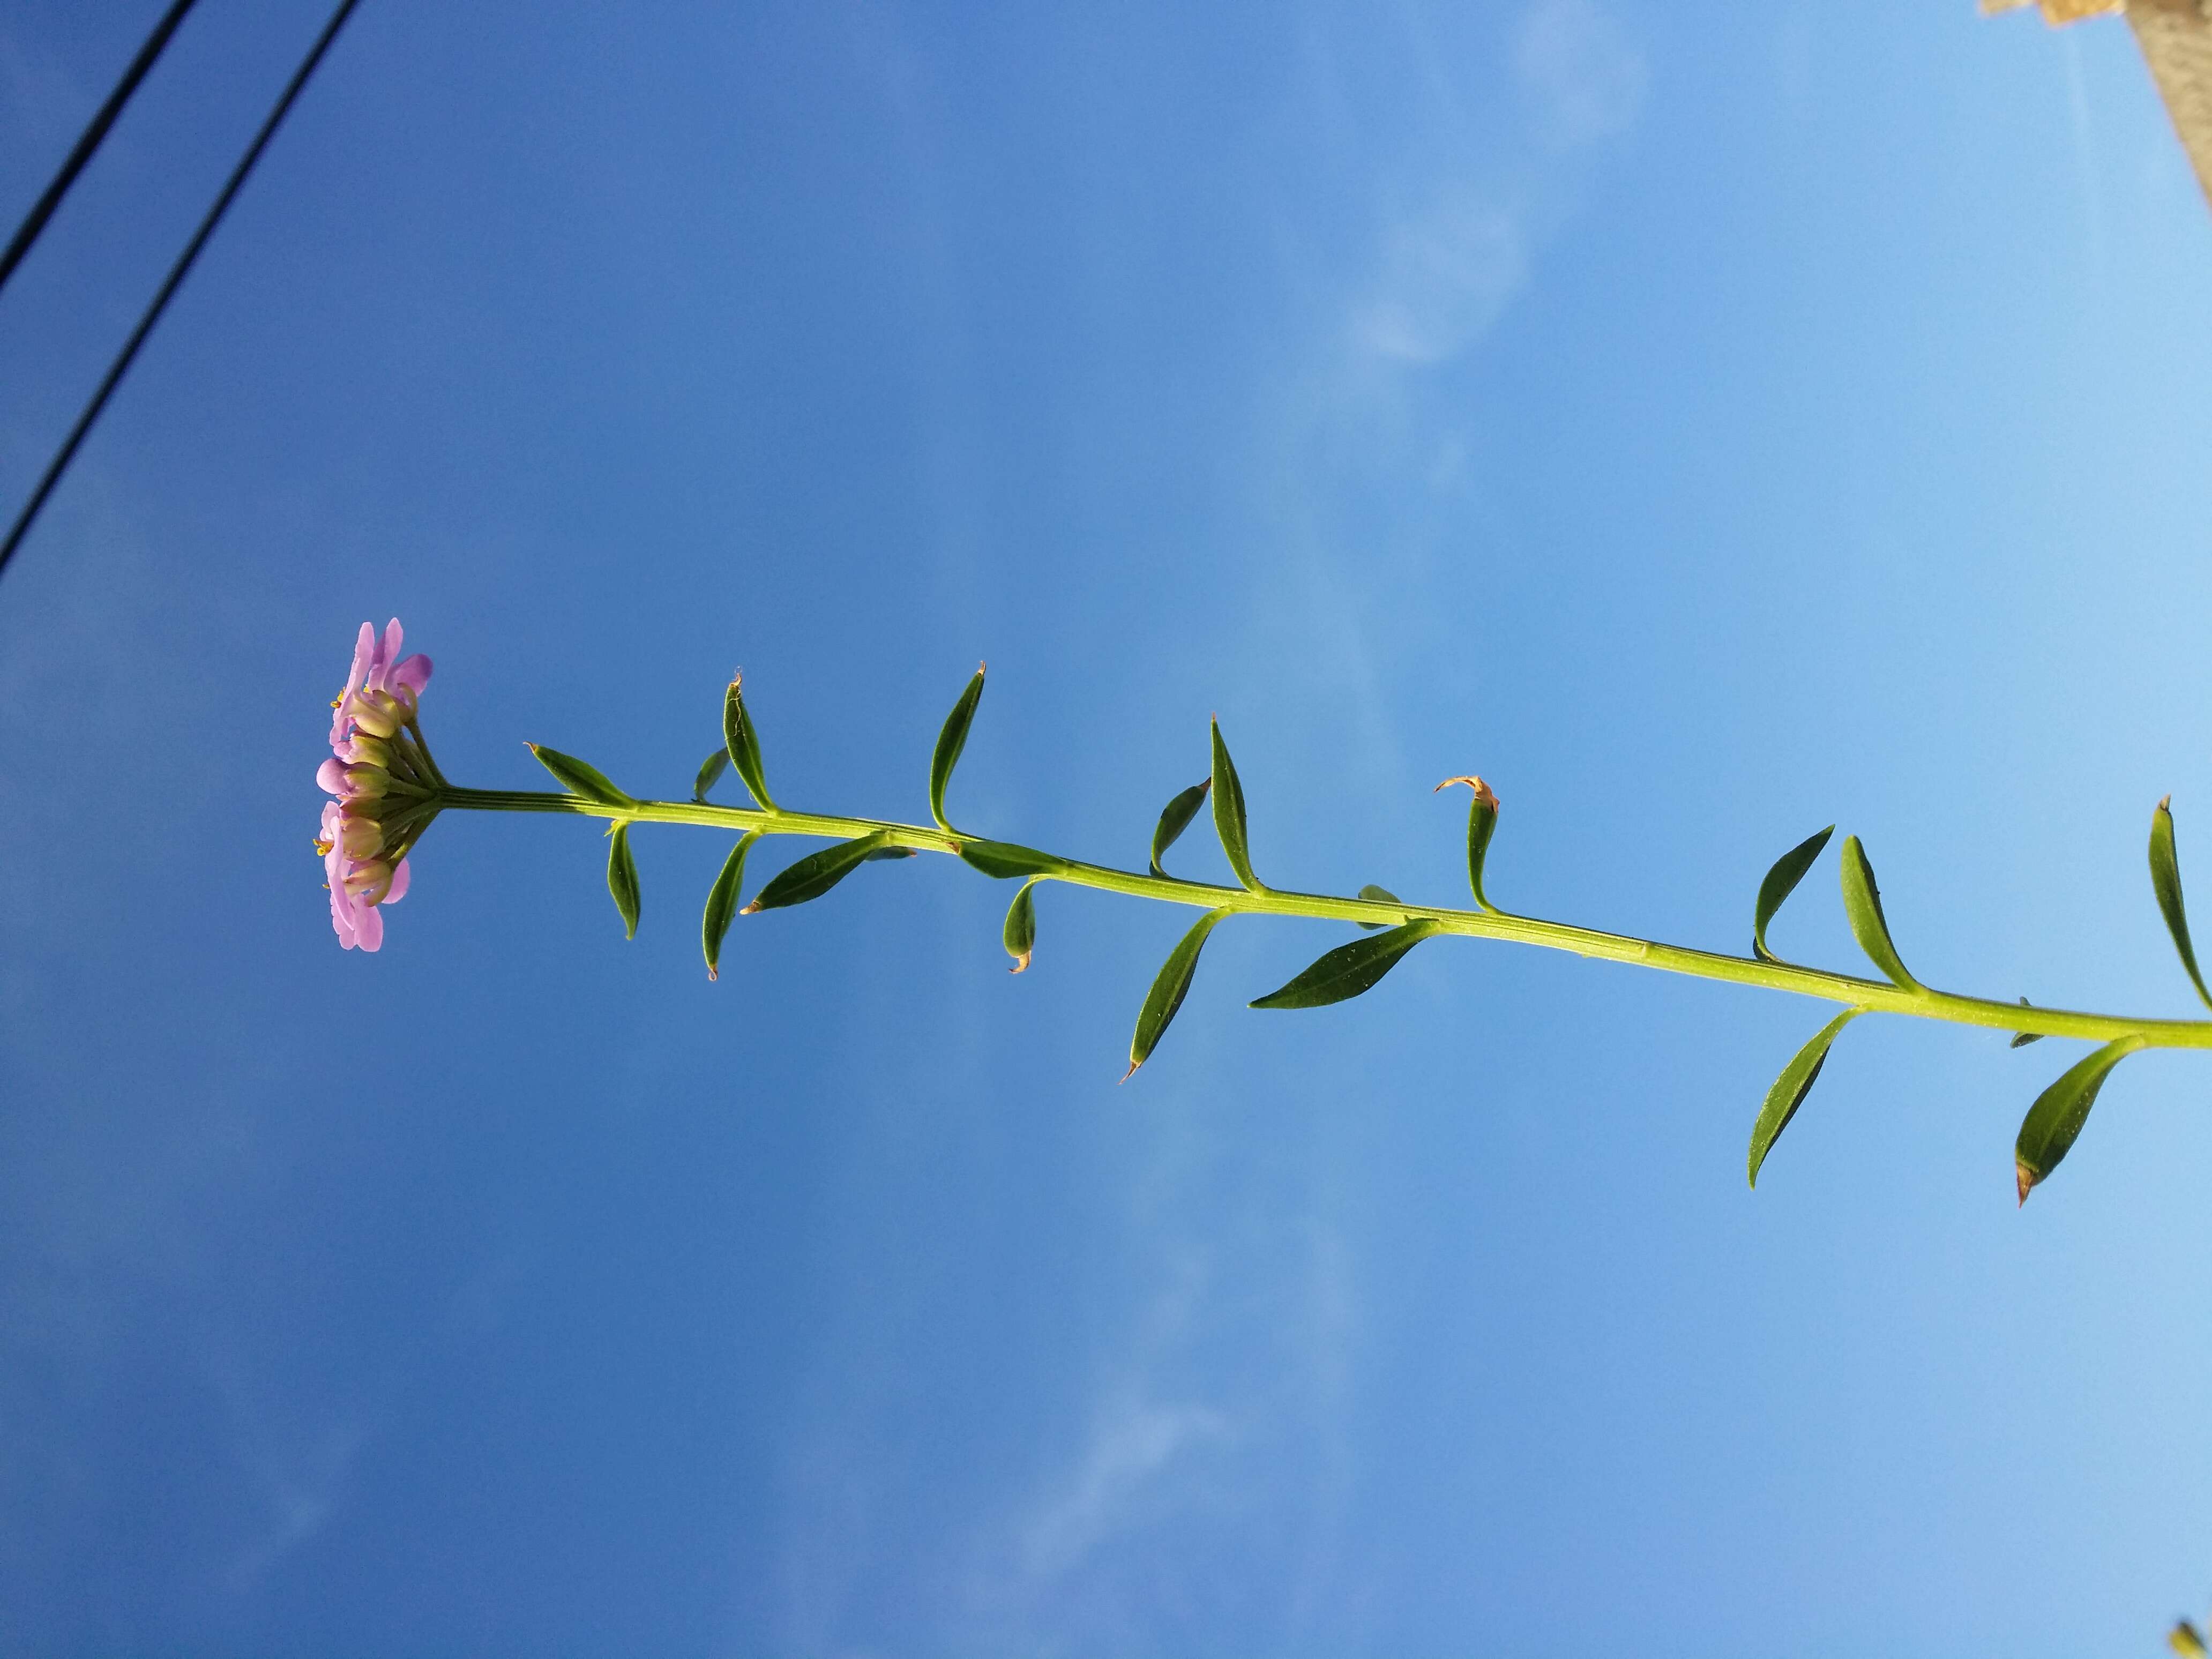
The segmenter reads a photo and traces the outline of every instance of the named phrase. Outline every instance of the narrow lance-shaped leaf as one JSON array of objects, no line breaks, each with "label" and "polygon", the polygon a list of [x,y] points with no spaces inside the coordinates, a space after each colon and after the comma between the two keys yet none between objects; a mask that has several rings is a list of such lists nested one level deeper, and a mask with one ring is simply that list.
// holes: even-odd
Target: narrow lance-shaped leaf
[{"label": "narrow lance-shaped leaf", "polygon": [[638,874],[629,842],[629,823],[620,822],[611,830],[607,878],[609,890],[625,926],[627,939],[635,939],[641,910],[641,894]]},{"label": "narrow lance-shaped leaf", "polygon": [[1873,870],[1857,836],[1846,838],[1841,858],[1841,887],[1847,919],[1856,940],[1869,959],[1893,982],[1904,989],[1917,991],[1924,989],[1905,967],[1892,941]]},{"label": "narrow lance-shaped leaf", "polygon": [[605,805],[631,805],[630,798],[593,767],[586,763],[541,744],[527,744],[538,760],[569,793]]},{"label": "narrow lance-shaped leaf", "polygon": [[1780,960],[1767,945],[1765,933],[1767,926],[1825,848],[1833,832],[1832,824],[1795,846],[1775,862],[1762,881],[1756,900],[1753,951],[1762,960],[1778,963]]},{"label": "narrow lance-shaped leaf", "polygon": [[1772,1146],[1796,1114],[1820,1074],[1830,1048],[1841,1030],[1863,1010],[1848,1009],[1824,1026],[1788,1063],[1768,1091],[1753,1126],[1748,1151],[1748,1179],[1753,1189],[1761,1167]]},{"label": "narrow lance-shaped leaf", "polygon": [[1010,906],[1002,931],[1003,945],[1014,962],[1009,972],[1018,975],[1026,970],[1030,964],[1036,938],[1036,920],[1032,892],[1041,878],[1032,878],[1023,884]]},{"label": "narrow lance-shaped leaf", "polygon": [[1167,875],[1161,863],[1164,854],[1181,836],[1204,804],[1212,787],[1211,777],[1176,794],[1162,811],[1152,840],[1150,863],[1151,873],[1164,878]]},{"label": "narrow lance-shaped leaf", "polygon": [[1257,1009],[1303,1009],[1326,1006],[1355,997],[1371,988],[1413,947],[1442,929],[1440,923],[1423,918],[1329,951],[1279,989],[1248,1005]]},{"label": "narrow lance-shaped leaf", "polygon": [[728,765],[729,756],[726,746],[711,753],[701,765],[696,775],[693,793],[693,800],[702,803],[706,802],[709,792]]},{"label": "narrow lance-shaped leaf", "polygon": [[2129,1036],[2107,1043],[2074,1065],[2038,1097],[2024,1120],[2015,1143],[2016,1190],[2021,1205],[2032,1189],[2047,1177],[2066,1155],[2080,1133],[2107,1076],[2119,1061],[2146,1045],[2146,1038]]},{"label": "narrow lance-shaped leaf", "polygon": [[980,839],[963,842],[957,849],[958,856],[971,866],[996,880],[1055,873],[1068,868],[1068,861],[1051,854],[1018,844]]},{"label": "narrow lance-shaped leaf", "polygon": [[1250,891],[1266,890],[1253,869],[1249,853],[1246,809],[1242,787],[1218,728],[1218,718],[1212,724],[1212,755],[1211,792],[1213,820],[1224,853],[1240,883]]},{"label": "narrow lance-shaped leaf", "polygon": [[885,830],[847,841],[800,859],[770,879],[739,915],[750,915],[808,902],[828,892],[887,842],[891,832]]},{"label": "narrow lance-shaped leaf", "polygon": [[738,910],[738,900],[741,889],[747,854],[759,836],[757,831],[742,836],[727,857],[710,890],[702,916],[702,947],[710,981],[718,979],[720,948]]},{"label": "narrow lance-shaped leaf", "polygon": [[[1361,886],[1357,896],[1363,900],[1395,904],[1401,902],[1396,895],[1376,884],[1370,884]],[[1384,922],[1360,921],[1354,924],[1366,932],[1378,931],[1391,925]]]},{"label": "narrow lance-shaped leaf", "polygon": [[945,814],[945,791],[962,752],[984,687],[986,665],[981,664],[963,690],[941,727],[933,754],[929,786],[929,801],[933,818],[940,829],[951,833],[953,828]]},{"label": "narrow lance-shaped leaf", "polygon": [[2212,991],[2209,991],[2195,957],[2185,908],[2168,795],[2155,808],[2149,842],[2149,865],[2156,898],[2182,963],[2201,1000],[2212,1007]]},{"label": "narrow lance-shaped leaf", "polygon": [[766,787],[759,743],[742,695],[742,674],[735,675],[726,690],[724,717],[725,744],[730,761],[757,805],[771,811],[778,810]]},{"label": "narrow lance-shaped leaf", "polygon": [[[2041,1040],[2045,1034],[2022,1031],[2014,1034],[2008,1046],[2015,1049]],[[2032,1006],[2027,999],[2023,996],[2017,999],[2022,1007]]]},{"label": "narrow lance-shaped leaf", "polygon": [[1474,794],[1468,826],[1468,858],[1471,890],[1480,908],[1492,914],[1504,914],[1488,899],[1484,889],[1484,870],[1487,849],[1496,828],[1500,802],[1494,792],[1480,776],[1468,775],[1447,779],[1436,787],[1437,792],[1458,783],[1470,786]]},{"label": "narrow lance-shaped leaf", "polygon": [[1143,1005],[1131,1042],[1129,1068],[1122,1081],[1126,1082],[1149,1058],[1181,1006],[1191,984],[1200,951],[1210,932],[1232,912],[1225,907],[1208,912],[1199,920],[1174,948],[1158,972]]}]

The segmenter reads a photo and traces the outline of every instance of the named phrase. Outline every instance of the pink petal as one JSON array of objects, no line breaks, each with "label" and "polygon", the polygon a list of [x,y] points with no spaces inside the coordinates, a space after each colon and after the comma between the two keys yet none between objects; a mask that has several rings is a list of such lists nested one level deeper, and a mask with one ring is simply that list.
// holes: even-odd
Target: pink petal
[{"label": "pink petal", "polygon": [[396,902],[405,896],[410,882],[410,860],[404,859],[397,866],[392,884],[381,903],[386,906]]},{"label": "pink petal", "polygon": [[346,689],[348,693],[363,685],[374,659],[376,639],[372,625],[365,621],[362,625],[357,638],[351,670]]},{"label": "pink petal", "polygon": [[322,762],[316,774],[317,785],[326,793],[335,796],[346,793],[346,777],[343,765],[334,758]]},{"label": "pink petal", "polygon": [[426,654],[416,653],[399,663],[389,678],[389,684],[406,687],[419,696],[430,679],[433,667],[432,661]]},{"label": "pink petal", "polygon": [[388,623],[381,641],[375,648],[368,671],[366,684],[368,689],[383,690],[387,687],[390,673],[404,636],[398,618],[393,618]]},{"label": "pink petal", "polygon": [[368,952],[378,951],[383,941],[384,924],[377,907],[364,906],[356,913],[356,922],[357,948]]},{"label": "pink petal", "polygon": [[355,934],[350,902],[344,894],[333,869],[329,887],[332,923],[334,930],[343,949],[355,949]]}]

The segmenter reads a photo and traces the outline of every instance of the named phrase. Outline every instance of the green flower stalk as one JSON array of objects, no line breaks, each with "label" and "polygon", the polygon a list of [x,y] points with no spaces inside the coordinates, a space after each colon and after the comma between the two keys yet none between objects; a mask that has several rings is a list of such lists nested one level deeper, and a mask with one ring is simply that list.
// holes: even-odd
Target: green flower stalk
[{"label": "green flower stalk", "polygon": [[[1408,902],[1376,885],[1351,896],[1304,893],[1264,884],[1252,864],[1243,793],[1218,720],[1212,726],[1210,776],[1175,796],[1161,813],[1145,870],[1120,870],[957,830],[947,814],[947,791],[981,699],[986,673],[979,666],[947,718],[931,757],[928,824],[787,810],[769,793],[762,747],[737,678],[723,694],[723,745],[702,765],[690,799],[634,798],[588,763],[538,744],[531,750],[562,787],[555,793],[467,789],[449,784],[428,760],[410,695],[389,710],[349,687],[351,765],[325,781],[353,789],[338,817],[364,821],[352,834],[363,853],[404,851],[440,811],[561,812],[609,821],[609,889],[629,937],[639,925],[642,891],[628,834],[636,823],[686,824],[736,833],[737,838],[706,900],[701,940],[710,979],[737,918],[820,899],[868,862],[930,854],[955,856],[985,876],[1019,882],[1002,934],[1018,974],[1030,966],[1036,945],[1036,890],[1052,882],[1194,908],[1201,915],[1170,954],[1140,1006],[1124,1081],[1150,1059],[1193,986],[1205,941],[1223,923],[1249,916],[1292,916],[1347,922],[1364,931],[1250,1006],[1307,1010],[1364,994],[1417,946],[1449,935],[1500,939],[1697,977],[1785,991],[1841,1006],[1784,1066],[1755,1116],[1747,1164],[1751,1182],[1806,1099],[1844,1029],[1863,1014],[1895,1014],[2013,1032],[2014,1047],[2050,1036],[2085,1039],[2100,1045],[2055,1080],[2032,1104],[2014,1144],[2014,1170],[2021,1202],[2068,1155],[2110,1073],[2142,1048],[2212,1048],[2212,1020],[2154,1019],[2053,1009],[1936,990],[1909,972],[1893,939],[1869,858],[1856,836],[1846,836],[1840,854],[1841,898],[1854,936],[1879,978],[1787,962],[1768,945],[1767,927],[1827,847],[1832,825],[1778,859],[1758,890],[1748,956],[1709,951],[1523,915],[1498,907],[1485,890],[1485,865],[1499,819],[1498,796],[1477,776],[1447,779],[1473,790],[1467,848],[1473,909]],[[2154,893],[2189,978],[2212,1008],[2188,933],[2169,802],[2161,800],[2153,817],[2149,857]],[[1168,873],[1162,859],[1206,805],[1238,885],[1194,882]],[[782,836],[830,841],[775,874],[740,905],[749,854],[760,841]],[[359,943],[359,919],[397,892],[343,902],[332,901],[342,943]],[[398,797],[375,775],[377,744],[397,743],[406,775]],[[737,773],[753,804],[730,807],[707,799],[726,769]],[[389,648],[356,663],[356,686],[383,672],[398,647],[395,621]],[[391,799],[404,799],[403,840],[370,827]],[[354,856],[349,842],[326,854],[334,861]]]}]

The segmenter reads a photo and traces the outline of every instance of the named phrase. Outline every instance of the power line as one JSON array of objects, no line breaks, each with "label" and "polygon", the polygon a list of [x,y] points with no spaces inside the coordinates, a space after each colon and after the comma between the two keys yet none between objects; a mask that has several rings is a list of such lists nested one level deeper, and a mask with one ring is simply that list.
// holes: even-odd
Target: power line
[{"label": "power line", "polygon": [[196,0],[174,0],[133,59],[64,161],[61,167],[17,228],[0,258],[0,288],[4,284],[36,240],[76,178],[97,150],[132,94],[154,64]]},{"label": "power line", "polygon": [[106,403],[286,115],[359,0],[341,1],[204,218],[51,463],[0,547],[0,573],[5,569]]}]

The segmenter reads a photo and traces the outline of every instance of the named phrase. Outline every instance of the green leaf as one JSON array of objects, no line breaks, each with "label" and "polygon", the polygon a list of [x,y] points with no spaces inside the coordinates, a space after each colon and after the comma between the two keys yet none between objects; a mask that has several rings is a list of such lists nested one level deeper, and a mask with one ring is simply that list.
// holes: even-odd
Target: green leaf
[{"label": "green leaf", "polygon": [[1147,1060],[1181,1006],[1191,984],[1200,951],[1210,932],[1231,912],[1226,907],[1206,913],[1176,945],[1157,975],[1142,1007],[1132,1039],[1129,1067],[1123,1082]]},{"label": "green leaf", "polygon": [[1447,779],[1436,787],[1437,792],[1458,783],[1469,786],[1473,792],[1468,839],[1468,860],[1471,890],[1479,907],[1492,914],[1504,913],[1486,897],[1484,888],[1484,870],[1487,848],[1495,830],[1500,802],[1493,791],[1480,776],[1468,775]]},{"label": "green leaf", "polygon": [[[1357,896],[1372,902],[1395,903],[1401,902],[1396,895],[1376,884],[1370,884],[1360,887]],[[1373,932],[1381,930],[1390,924],[1377,922],[1363,921],[1354,924],[1365,931]]]},{"label": "green leaf", "polygon": [[533,755],[568,793],[603,804],[631,805],[631,799],[594,768],[583,762],[543,745],[529,744]]},{"label": "green leaf", "polygon": [[1819,1076],[1832,1045],[1843,1028],[1863,1010],[1847,1009],[1820,1029],[1786,1066],[1769,1090],[1753,1126],[1748,1152],[1749,1184],[1755,1189],[1757,1176],[1774,1143],[1794,1116]]},{"label": "green leaf", "polygon": [[891,832],[884,830],[842,842],[800,859],[770,879],[739,915],[750,915],[808,902],[826,894],[886,842]]},{"label": "green leaf", "polygon": [[1757,957],[1773,963],[1781,961],[1767,946],[1765,931],[1770,921],[1812,866],[1831,838],[1835,826],[1832,824],[1793,848],[1775,862],[1761,883],[1755,906],[1753,949]]},{"label": "green leaf", "polygon": [[741,837],[727,857],[708,895],[702,925],[702,946],[710,981],[719,978],[718,965],[721,946],[735,915],[748,852],[759,836],[756,831]]},{"label": "green leaf", "polygon": [[1841,884],[1845,911],[1853,933],[1863,951],[1895,985],[1910,991],[1924,989],[1905,967],[1892,941],[1873,871],[1858,837],[1850,836],[1844,845],[1841,860]]},{"label": "green leaf", "polygon": [[767,790],[759,743],[742,696],[742,674],[733,677],[726,691],[724,721],[726,750],[737,772],[758,805],[769,811],[779,810]]},{"label": "green leaf", "polygon": [[1244,888],[1255,891],[1266,890],[1253,871],[1248,848],[1246,807],[1241,785],[1216,720],[1212,724],[1212,771],[1210,781],[1213,818],[1219,839],[1233,871]]},{"label": "green leaf", "polygon": [[980,665],[943,724],[933,753],[929,787],[929,800],[933,818],[939,828],[951,834],[953,829],[945,813],[945,793],[962,752],[985,684],[985,665]]},{"label": "green leaf", "polygon": [[641,908],[641,895],[638,874],[629,845],[629,823],[618,823],[611,830],[607,877],[608,887],[626,927],[626,938],[635,939]]},{"label": "green leaf", "polygon": [[2169,796],[2160,801],[2154,811],[2149,842],[2150,871],[2156,898],[2184,966],[2201,1000],[2212,1007],[2212,990],[2209,992],[2195,957],[2185,914],[2175,847]]},{"label": "green leaf", "polygon": [[702,804],[707,801],[708,793],[729,764],[728,752],[726,747],[711,753],[699,768],[695,781],[693,800]]},{"label": "green leaf", "polygon": [[2022,1206],[2031,1190],[2046,1178],[2067,1154],[2080,1133],[2108,1074],[2120,1060],[2148,1044],[2146,1037],[2133,1036],[2112,1041],[2094,1051],[2066,1071],[2037,1098],[2024,1120],[2015,1144],[2016,1189]]},{"label": "green leaf", "polygon": [[[2021,1031],[2014,1034],[2008,1046],[2015,1049],[2041,1040],[2045,1034]],[[2031,1006],[2027,999],[2023,996],[2019,999],[2020,1005],[2025,1007]]]},{"label": "green leaf", "polygon": [[1441,923],[1425,919],[1409,922],[1328,951],[1279,989],[1248,1005],[1256,1009],[1300,1009],[1322,1006],[1353,998],[1371,988],[1413,947],[1441,929]]},{"label": "green leaf", "polygon": [[1162,811],[1152,841],[1150,866],[1152,874],[1164,878],[1167,874],[1161,863],[1164,854],[1182,835],[1206,800],[1212,787],[1212,777],[1177,793]]},{"label": "green leaf", "polygon": [[1054,855],[1018,844],[987,840],[963,841],[957,849],[959,858],[988,876],[999,879],[1057,873],[1067,867],[1067,861]]},{"label": "green leaf", "polygon": [[1032,878],[1022,885],[1010,906],[1002,931],[1002,941],[1008,954],[1014,959],[1010,973],[1021,974],[1030,966],[1036,939],[1036,921],[1032,893],[1040,878]]}]

